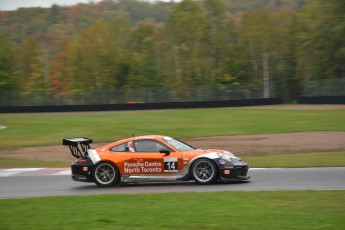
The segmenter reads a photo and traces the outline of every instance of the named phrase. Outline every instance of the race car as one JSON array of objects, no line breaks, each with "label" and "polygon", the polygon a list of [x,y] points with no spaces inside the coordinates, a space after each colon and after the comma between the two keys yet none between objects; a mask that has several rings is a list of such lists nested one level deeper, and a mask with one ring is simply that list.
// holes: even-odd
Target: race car
[{"label": "race car", "polygon": [[249,167],[248,163],[235,156],[228,151],[224,150],[211,149],[207,150],[197,149],[179,140],[167,136],[157,135],[149,135],[145,136],[138,136],[120,140],[98,148],[91,148],[92,139],[81,137],[63,139],[63,145],[69,146],[71,152],[75,159],[71,165],[72,179],[76,181],[89,182],[93,182],[102,187],[116,186],[122,182],[147,182],[178,181],[186,181],[193,180],[199,184],[209,184],[219,181],[250,181],[248,174]]}]

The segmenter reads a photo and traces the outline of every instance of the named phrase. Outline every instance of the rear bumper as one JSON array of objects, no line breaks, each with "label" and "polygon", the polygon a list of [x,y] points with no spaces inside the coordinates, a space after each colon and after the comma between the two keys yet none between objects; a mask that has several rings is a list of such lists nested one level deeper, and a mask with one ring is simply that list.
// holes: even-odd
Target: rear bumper
[{"label": "rear bumper", "polygon": [[76,181],[87,182],[93,182],[93,180],[92,173],[94,165],[92,164],[90,164],[72,163],[71,168],[72,175],[71,176],[72,180]]}]

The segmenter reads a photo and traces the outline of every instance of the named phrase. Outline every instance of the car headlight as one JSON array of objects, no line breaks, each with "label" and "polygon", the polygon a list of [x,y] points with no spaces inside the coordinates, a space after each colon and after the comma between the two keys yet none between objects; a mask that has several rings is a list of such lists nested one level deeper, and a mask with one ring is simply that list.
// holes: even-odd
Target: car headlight
[{"label": "car headlight", "polygon": [[239,160],[241,159],[235,156],[230,152],[228,151],[224,151],[224,153],[218,153],[219,157],[223,159],[224,160],[232,162],[234,160]]},{"label": "car headlight", "polygon": [[226,154],[232,156],[234,156],[234,154],[229,151],[226,151],[225,149],[224,154]]}]

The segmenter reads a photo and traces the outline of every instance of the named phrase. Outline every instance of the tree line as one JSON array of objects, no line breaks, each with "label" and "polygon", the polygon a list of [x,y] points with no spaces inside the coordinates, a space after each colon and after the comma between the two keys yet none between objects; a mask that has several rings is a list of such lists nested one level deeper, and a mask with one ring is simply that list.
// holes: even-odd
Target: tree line
[{"label": "tree line", "polygon": [[[276,96],[292,102],[302,91],[303,84],[307,81],[315,79],[345,79],[345,1],[340,0],[278,1],[267,1],[184,0],[180,2],[161,2],[151,3],[134,0],[124,1],[114,1],[106,0],[99,3],[80,4],[72,7],[62,7],[55,5],[48,9],[39,8],[19,9],[15,11],[1,11],[0,32],[0,96],[15,93],[28,96],[33,92],[41,92],[52,97],[58,97],[97,90],[128,90],[157,87],[167,87],[182,91],[202,86],[211,86],[223,90],[228,90],[235,86],[250,85],[264,89],[262,97]],[[243,6],[243,2],[247,2],[247,8]],[[250,5],[254,2],[261,5]],[[237,10],[231,7],[235,5]]]}]

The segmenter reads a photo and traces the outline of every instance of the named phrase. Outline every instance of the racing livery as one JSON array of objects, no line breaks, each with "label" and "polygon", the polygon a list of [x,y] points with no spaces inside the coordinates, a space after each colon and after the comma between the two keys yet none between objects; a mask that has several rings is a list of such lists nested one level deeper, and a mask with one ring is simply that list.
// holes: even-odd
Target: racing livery
[{"label": "racing livery", "polygon": [[183,142],[167,136],[155,135],[141,136],[125,139],[94,149],[90,147],[92,139],[82,137],[74,138],[67,138],[63,139],[63,145],[69,146],[71,152],[75,159],[72,163],[71,167],[72,173],[72,179],[76,181],[93,182],[102,187],[115,186],[122,182],[156,182],[176,180],[180,180],[184,181],[193,180],[197,183],[202,184],[209,184],[219,181],[249,181],[251,177],[247,175],[249,166],[246,162],[235,156],[230,151],[211,149],[207,150],[197,149]]}]

